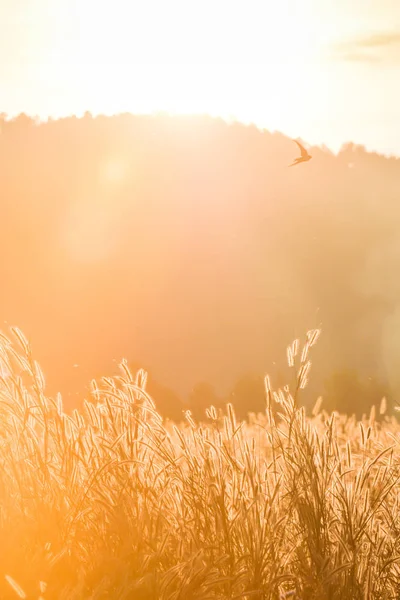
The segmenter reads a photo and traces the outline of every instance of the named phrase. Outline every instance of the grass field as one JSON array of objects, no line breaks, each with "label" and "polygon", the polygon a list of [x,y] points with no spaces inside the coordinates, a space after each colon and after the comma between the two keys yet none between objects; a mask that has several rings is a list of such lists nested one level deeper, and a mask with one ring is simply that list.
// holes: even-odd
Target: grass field
[{"label": "grass field", "polygon": [[293,390],[272,391],[266,377],[266,413],[249,416],[249,422],[237,423],[232,405],[221,415],[211,406],[204,424],[196,424],[188,413],[180,425],[162,421],[151,398],[145,394],[146,373],[131,374],[126,364],[121,364],[121,376],[92,383],[92,402],[85,402],[83,409],[66,415],[60,398],[52,399],[45,396],[43,376],[21,332],[13,330],[12,338],[0,337],[0,568],[0,598],[65,599],[200,600],[235,599],[278,600],[282,598],[355,600],[400,598],[399,426],[395,418],[385,416],[385,400],[362,423],[345,416],[325,414],[318,401],[310,419],[298,405],[300,391],[305,387],[310,368],[309,351],[317,340],[318,332],[309,332],[303,349],[295,342],[288,350],[288,360],[297,375]]}]

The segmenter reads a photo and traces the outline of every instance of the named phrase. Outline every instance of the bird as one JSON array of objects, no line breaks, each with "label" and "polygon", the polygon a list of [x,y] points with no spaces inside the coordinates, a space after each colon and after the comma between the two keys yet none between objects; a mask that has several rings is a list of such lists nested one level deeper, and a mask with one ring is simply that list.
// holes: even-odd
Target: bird
[{"label": "bird", "polygon": [[300,163],[309,161],[312,157],[302,145],[301,143],[296,140],[293,140],[298,146],[301,152],[301,156],[295,159],[294,162],[288,167],[291,167]]}]

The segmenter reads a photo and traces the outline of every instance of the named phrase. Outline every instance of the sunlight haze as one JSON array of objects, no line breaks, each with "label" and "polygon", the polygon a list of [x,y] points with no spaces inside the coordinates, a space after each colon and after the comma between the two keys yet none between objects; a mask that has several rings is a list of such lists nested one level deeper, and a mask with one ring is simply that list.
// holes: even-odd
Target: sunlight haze
[{"label": "sunlight haze", "polygon": [[190,2],[186,0],[131,2],[124,0],[109,2],[53,0],[3,0],[0,6],[1,37],[0,74],[1,110],[11,115],[24,112],[44,117],[86,112],[111,114],[117,112],[150,113],[156,111],[176,113],[203,113],[235,119],[301,138],[312,144],[324,144],[336,152],[344,142],[351,140],[379,152],[400,154],[400,126],[397,117],[400,101],[399,72],[400,54],[400,4],[391,0],[349,3],[342,0],[297,0],[233,2],[219,1]]}]

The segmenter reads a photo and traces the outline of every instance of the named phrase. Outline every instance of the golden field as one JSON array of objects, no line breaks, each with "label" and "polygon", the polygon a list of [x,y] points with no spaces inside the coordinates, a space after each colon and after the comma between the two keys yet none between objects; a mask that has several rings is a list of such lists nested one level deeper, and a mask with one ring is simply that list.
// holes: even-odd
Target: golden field
[{"label": "golden field", "polygon": [[146,395],[146,373],[132,374],[125,362],[120,365],[121,375],[92,383],[92,398],[70,414],[64,412],[61,397],[46,397],[44,377],[22,332],[13,328],[11,338],[1,335],[0,438],[0,598],[176,600],[264,599],[394,599],[400,596],[399,429],[397,419],[385,415],[385,399],[362,420],[323,411],[319,399],[310,418],[298,402],[310,370],[310,350],[318,338],[319,330],[309,331],[303,349],[296,341],[288,350],[288,361],[296,376],[292,389],[272,390],[267,376],[265,412],[238,423],[231,404],[223,414],[211,406],[200,425],[187,412],[179,425],[163,420],[156,411],[157,400]]}]

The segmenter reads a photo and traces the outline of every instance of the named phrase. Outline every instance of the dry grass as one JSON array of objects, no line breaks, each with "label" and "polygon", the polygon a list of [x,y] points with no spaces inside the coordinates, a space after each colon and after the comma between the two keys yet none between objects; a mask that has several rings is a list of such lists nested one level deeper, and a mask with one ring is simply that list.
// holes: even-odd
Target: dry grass
[{"label": "dry grass", "polygon": [[0,598],[68,599],[209,600],[242,598],[262,600],[299,599],[398,599],[400,595],[399,428],[396,419],[386,417],[378,424],[373,413],[367,422],[321,412],[318,405],[309,420],[298,406],[298,394],[306,384],[310,367],[309,351],[319,334],[311,331],[302,350],[296,341],[288,350],[288,360],[296,375],[293,396],[287,389],[273,393],[266,378],[266,412],[261,415],[251,415],[248,423],[237,423],[232,405],[223,416],[210,407],[207,425],[195,424],[189,413],[179,426],[163,422],[145,391],[146,377],[142,371],[133,377],[126,364],[121,364],[121,376],[93,383],[93,403],[86,402],[81,412],[64,413],[60,397],[54,400],[45,396],[44,379],[20,331],[13,330],[14,341],[1,335],[0,424]]}]

